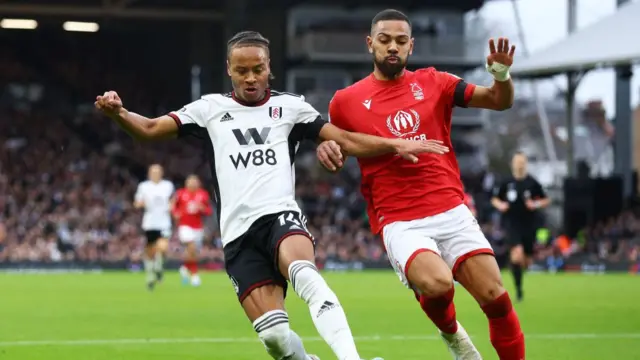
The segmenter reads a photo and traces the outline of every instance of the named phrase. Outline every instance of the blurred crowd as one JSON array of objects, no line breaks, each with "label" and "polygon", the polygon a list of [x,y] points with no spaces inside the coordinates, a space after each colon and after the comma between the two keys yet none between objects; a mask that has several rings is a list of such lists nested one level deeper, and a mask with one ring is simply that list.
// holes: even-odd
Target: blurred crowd
[{"label": "blurred crowd", "polygon": [[[35,261],[54,262],[66,260],[99,261],[134,261],[138,259],[144,242],[140,229],[141,213],[132,208],[132,198],[137,184],[144,178],[144,171],[136,173],[131,167],[158,161],[167,168],[167,176],[180,188],[183,175],[199,169],[206,183],[209,174],[197,145],[176,140],[148,149],[141,145],[109,139],[108,134],[120,134],[114,130],[101,132],[106,151],[99,151],[63,119],[34,108],[29,110],[3,110],[0,125],[0,261]],[[296,196],[309,220],[309,228],[318,240],[318,261],[357,261],[384,260],[384,252],[379,238],[369,232],[365,205],[358,191],[358,170],[352,158],[340,175],[330,174],[320,168],[311,147],[302,150],[298,160]],[[540,240],[538,259],[566,257],[576,253],[587,252],[596,258],[612,260],[637,259],[639,247],[636,238],[640,232],[640,209],[626,211],[618,217],[590,226],[572,240],[553,230],[547,240]],[[503,235],[496,216],[488,204],[490,186],[484,177],[464,178],[468,189],[473,192],[483,229],[499,255],[506,253]],[[214,215],[208,222],[207,243],[203,255],[207,260],[222,261],[222,253]],[[112,143],[117,143],[129,157],[140,161],[134,165],[118,162]],[[169,257],[180,258],[179,242],[174,237]],[[93,127],[111,129],[107,119],[93,119]],[[180,156],[198,159],[195,163],[185,163]]]},{"label": "blurred crowd", "polygon": [[[187,174],[196,173],[207,183],[211,175],[199,139],[165,141],[158,144],[137,144],[107,119],[96,113],[87,101],[84,106],[73,105],[72,97],[62,97],[63,92],[43,86],[34,69],[24,66],[12,52],[1,49],[0,66],[11,71],[0,74],[0,262],[41,261],[134,262],[139,259],[144,242],[140,229],[141,213],[131,207],[136,185],[144,178],[149,164],[159,163],[164,167],[166,176],[179,188]],[[296,162],[297,170],[296,196],[309,220],[309,228],[317,239],[317,256],[319,261],[384,261],[385,257],[380,239],[369,232],[365,205],[359,192],[358,170],[353,158],[339,175],[329,174],[320,168],[311,145],[301,149]],[[556,260],[578,253],[587,253],[595,258],[612,260],[637,259],[639,249],[637,239],[640,234],[640,211],[630,210],[615,218],[592,225],[571,239],[554,230],[539,245],[538,258]],[[487,172],[463,178],[467,190],[475,200],[480,224],[500,257],[507,253],[498,217],[489,204],[490,194],[497,177]],[[90,93],[110,82],[135,84],[136,76],[126,76],[122,79],[103,79],[92,77],[95,81],[85,81],[86,74],[105,72],[62,66],[68,62],[52,63],[71,86],[76,85],[78,91]],[[223,261],[215,215],[207,221],[207,241],[202,254],[206,260],[217,262]],[[129,89],[123,98],[134,109],[147,109],[145,113],[161,113],[172,109],[160,109],[146,98]],[[171,242],[169,257],[177,260],[182,252],[175,235]]]}]

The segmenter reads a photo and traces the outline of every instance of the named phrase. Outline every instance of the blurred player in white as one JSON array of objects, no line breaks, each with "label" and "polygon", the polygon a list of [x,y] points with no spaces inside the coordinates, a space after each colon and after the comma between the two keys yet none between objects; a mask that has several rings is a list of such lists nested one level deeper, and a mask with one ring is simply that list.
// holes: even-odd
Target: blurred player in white
[{"label": "blurred player in white", "polygon": [[178,235],[180,240],[185,246],[185,253],[184,262],[180,269],[180,273],[184,284],[190,283],[194,286],[199,286],[201,282],[198,272],[198,251],[202,244],[204,233],[203,217],[212,215],[212,210],[208,193],[202,189],[199,178],[195,175],[190,175],[185,182],[185,188],[178,190],[172,203],[173,207],[172,211],[178,226]]},{"label": "blurred player in white", "polygon": [[167,250],[168,244],[168,240],[171,235],[172,224],[170,210],[170,202],[175,189],[173,183],[163,179],[163,169],[159,164],[154,164],[149,167],[148,174],[148,180],[141,182],[138,187],[135,196],[134,207],[140,209],[144,209],[144,213],[142,221],[142,230],[144,231],[146,238],[144,257],[144,266],[146,274],[146,279],[149,290],[153,290],[156,284],[162,281],[164,256]]}]

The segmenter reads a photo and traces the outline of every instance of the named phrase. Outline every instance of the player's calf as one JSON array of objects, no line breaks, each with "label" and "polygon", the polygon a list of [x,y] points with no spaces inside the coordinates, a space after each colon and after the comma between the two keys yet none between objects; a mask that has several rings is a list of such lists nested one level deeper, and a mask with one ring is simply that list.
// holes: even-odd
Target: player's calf
[{"label": "player's calf", "polygon": [[439,330],[442,338],[452,355],[454,360],[480,360],[481,356],[465,330],[456,319],[456,312],[453,300],[454,296],[453,277],[448,266],[438,254],[426,249],[420,249],[413,252],[404,268],[408,283],[413,287],[421,307],[424,312]]},{"label": "player's calf", "polygon": [[453,334],[457,332],[457,326],[455,306],[453,302],[454,292],[453,281],[453,277],[449,268],[439,255],[425,249],[425,251],[418,250],[414,252],[405,266],[405,275],[409,284],[413,288],[422,309],[441,332],[448,334]]},{"label": "player's calf", "polygon": [[161,282],[163,278],[164,264],[164,256],[167,251],[168,247],[168,240],[165,238],[159,238],[156,243],[155,248],[154,265],[153,263],[156,279],[159,282]]},{"label": "player's calf", "polygon": [[459,266],[455,275],[457,280],[464,286],[480,305],[489,322],[491,342],[501,360],[525,360],[525,343],[518,317],[513,307],[509,296],[503,286],[500,271],[494,257],[486,254],[470,257]]},{"label": "player's calf", "polygon": [[523,279],[524,271],[527,267],[526,260],[522,245],[517,245],[512,247],[510,251],[510,266],[517,294],[518,302],[523,298]]},{"label": "player's calf", "polygon": [[331,348],[339,360],[360,360],[345,313],[337,297],[320,274],[314,263],[314,253],[313,244],[308,237],[300,235],[292,235],[281,242],[278,250],[279,266],[283,274],[291,283],[295,291],[308,306],[314,323],[319,333]]},{"label": "player's calf", "polygon": [[146,283],[149,290],[153,290],[155,286],[156,281],[155,266],[154,262],[155,252],[155,247],[152,245],[146,245],[144,251],[143,260],[143,264],[146,276]]}]

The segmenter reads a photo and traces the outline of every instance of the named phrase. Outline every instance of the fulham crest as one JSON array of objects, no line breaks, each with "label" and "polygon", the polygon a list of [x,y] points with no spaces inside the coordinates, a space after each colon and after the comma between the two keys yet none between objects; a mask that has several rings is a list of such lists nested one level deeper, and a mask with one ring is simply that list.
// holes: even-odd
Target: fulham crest
[{"label": "fulham crest", "polygon": [[271,106],[273,107],[269,107],[269,115],[273,120],[277,120],[282,118],[282,107],[281,107]]}]

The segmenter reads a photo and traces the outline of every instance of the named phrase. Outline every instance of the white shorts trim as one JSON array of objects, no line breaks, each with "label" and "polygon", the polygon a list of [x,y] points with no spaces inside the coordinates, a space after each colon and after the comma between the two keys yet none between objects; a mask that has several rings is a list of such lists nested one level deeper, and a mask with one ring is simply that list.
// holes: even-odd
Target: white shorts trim
[{"label": "white shorts trim", "polygon": [[178,226],[178,234],[179,238],[182,243],[189,243],[193,242],[200,243],[203,241],[204,233],[204,229],[195,229],[188,226]]},{"label": "white shorts trim", "polygon": [[433,216],[414,220],[391,223],[383,227],[383,239],[389,260],[400,279],[406,286],[410,287],[406,274],[407,268],[418,254],[425,251],[429,251],[441,256],[454,273],[461,262],[472,256],[483,253],[493,254],[493,250],[472,213],[465,205],[460,205],[450,210]]}]

